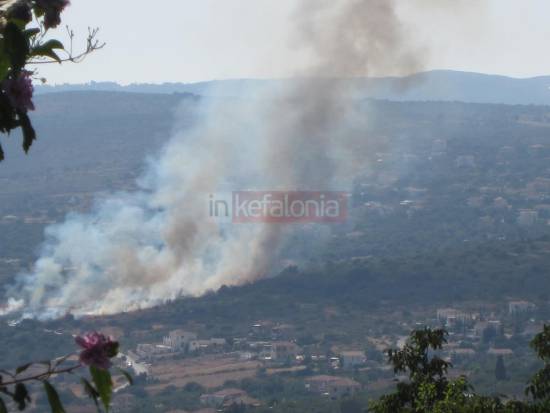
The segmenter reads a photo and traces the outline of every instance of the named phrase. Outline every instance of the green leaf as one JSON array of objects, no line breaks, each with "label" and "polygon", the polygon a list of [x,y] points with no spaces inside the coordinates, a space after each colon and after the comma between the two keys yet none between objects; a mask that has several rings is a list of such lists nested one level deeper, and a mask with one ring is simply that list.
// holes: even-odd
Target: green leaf
[{"label": "green leaf", "polygon": [[122,369],[118,368],[117,369],[126,379],[130,385],[133,385],[133,379],[131,375],[126,371]]},{"label": "green leaf", "polygon": [[113,388],[113,384],[110,372],[107,370],[95,367],[96,366],[90,366],[90,372],[92,376],[93,382],[101,400],[107,412],[109,411],[109,407],[111,400]]},{"label": "green leaf", "polygon": [[32,29],[28,29],[23,32],[25,36],[29,39],[38,34],[41,32],[39,28],[30,28]]},{"label": "green leaf", "polygon": [[57,49],[64,50],[64,46],[60,41],[56,40],[50,40],[34,48],[31,52],[31,56],[36,56],[49,57],[55,60],[61,64],[61,59],[54,50]]},{"label": "green leaf", "polygon": [[17,375],[27,370],[32,364],[33,363],[28,363],[26,364],[21,366],[16,369],[15,374]]},{"label": "green leaf", "polygon": [[22,383],[17,383],[15,387],[15,391],[13,395],[13,400],[17,403],[19,410],[24,410],[26,407],[27,402],[31,402],[26,386]]},{"label": "green leaf", "polygon": [[9,72],[10,64],[10,59],[5,49],[5,42],[3,38],[1,38],[0,41],[0,79],[5,79],[7,76]]},{"label": "green leaf", "polygon": [[94,400],[94,402],[98,411],[99,413],[100,411],[98,401],[99,394],[95,388],[89,382],[89,381],[84,378],[81,378],[81,382],[84,388],[86,395]]},{"label": "green leaf", "polygon": [[28,116],[25,112],[19,111],[17,112],[20,124],[23,134],[23,148],[26,154],[28,152],[33,143],[36,138],[36,134],[34,129]]},{"label": "green leaf", "polygon": [[7,408],[3,400],[3,399],[0,398],[0,413],[8,413]]},{"label": "green leaf", "polygon": [[90,397],[96,399],[99,397],[99,394],[89,381],[84,378],[81,378],[81,382],[83,385],[85,393]]},{"label": "green leaf", "polygon": [[12,68],[15,72],[19,72],[25,65],[29,51],[29,41],[17,25],[10,21],[6,26],[4,30],[5,51],[10,59]]},{"label": "green leaf", "polygon": [[41,56],[48,57],[58,62],[58,63],[62,63],[62,61],[61,59],[55,51],[51,50],[50,50],[42,53]]},{"label": "green leaf", "polygon": [[66,413],[63,407],[58,394],[56,390],[47,380],[43,382],[48,399],[52,413]]},{"label": "green leaf", "polygon": [[10,22],[14,24],[22,31],[24,30],[27,24],[28,23],[21,19],[12,18],[11,17]]},{"label": "green leaf", "polygon": [[49,40],[40,46],[43,48],[53,49],[57,49],[64,50],[64,46],[62,42],[58,40],[54,39],[50,39],[52,40]]}]

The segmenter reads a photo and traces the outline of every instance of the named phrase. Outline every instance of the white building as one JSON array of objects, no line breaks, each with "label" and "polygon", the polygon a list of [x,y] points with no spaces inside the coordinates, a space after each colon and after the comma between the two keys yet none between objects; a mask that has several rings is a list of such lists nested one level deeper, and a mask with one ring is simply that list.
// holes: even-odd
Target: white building
[{"label": "white building", "polygon": [[438,321],[440,321],[444,322],[450,317],[456,317],[459,312],[459,310],[452,308],[441,308],[437,310],[437,317]]},{"label": "white building", "polygon": [[497,335],[501,333],[502,329],[502,325],[501,321],[497,320],[491,320],[487,321],[480,321],[475,324],[473,330],[475,336],[482,338],[485,331],[490,330]]},{"label": "white building", "polygon": [[536,307],[533,303],[526,301],[512,301],[508,303],[508,310],[510,315],[512,315],[530,312],[534,311]]},{"label": "white building", "polygon": [[519,210],[519,215],[517,220],[518,224],[524,227],[534,226],[533,225],[538,221],[539,216],[538,211],[530,209],[523,209]]},{"label": "white building", "polygon": [[354,368],[362,365],[366,363],[367,359],[364,352],[360,351],[345,351],[340,354],[341,362],[343,368],[348,369]]},{"label": "white building", "polygon": [[163,338],[163,345],[170,347],[174,351],[184,350],[188,343],[193,340],[197,340],[197,334],[192,332],[188,332],[183,330],[174,330],[169,333],[169,335]]},{"label": "white building", "polygon": [[296,344],[292,342],[284,341],[280,341],[276,342],[272,342],[269,348],[269,355],[271,360],[282,361],[290,359],[295,359],[297,355],[301,354],[301,348]]},{"label": "white building", "polygon": [[139,357],[143,359],[148,360],[152,359],[156,357],[166,355],[171,353],[172,349],[168,346],[157,344],[138,344],[136,349],[136,353]]},{"label": "white building", "polygon": [[454,327],[458,322],[463,324],[467,321],[471,319],[471,315],[465,313],[456,309],[452,308],[442,308],[437,310],[437,320],[449,328]]},{"label": "white building", "polygon": [[509,209],[510,206],[506,200],[507,199],[505,199],[501,197],[498,197],[494,199],[493,204],[495,208],[500,209]]},{"label": "white building", "polygon": [[226,340],[222,338],[211,338],[213,339],[201,340],[191,340],[188,345],[189,352],[195,352],[197,351],[210,349],[214,347],[217,348],[222,347],[226,345]]}]

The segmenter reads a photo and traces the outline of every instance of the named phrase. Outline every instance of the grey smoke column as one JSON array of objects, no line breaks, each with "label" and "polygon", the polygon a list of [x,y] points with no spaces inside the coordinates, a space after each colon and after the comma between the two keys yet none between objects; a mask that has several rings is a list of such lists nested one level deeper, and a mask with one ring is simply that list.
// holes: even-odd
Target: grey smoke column
[{"label": "grey smoke column", "polygon": [[[311,64],[300,75],[299,79],[289,84],[288,89],[272,98],[265,117],[272,121],[267,123],[265,132],[270,146],[265,152],[266,180],[272,188],[279,186],[285,189],[349,189],[350,180],[360,162],[354,149],[359,142],[370,140],[365,134],[366,120],[357,102],[353,88],[353,79],[390,72],[406,75],[422,70],[423,55],[410,41],[411,37],[398,18],[393,0],[348,0],[344,1],[310,0],[302,3],[293,18],[296,25],[295,41],[311,59]],[[261,250],[267,253],[263,263],[269,263],[281,242],[283,228],[276,226],[267,226],[260,234],[262,241],[268,248]]]},{"label": "grey smoke column", "polygon": [[370,139],[365,133],[366,120],[359,109],[349,78],[381,74],[389,71],[408,74],[422,68],[422,56],[410,41],[411,37],[396,15],[393,0],[355,0],[333,1],[304,1],[295,16],[296,30],[294,41],[308,54],[311,65],[286,85],[263,93],[260,98],[246,102],[201,100],[184,102],[179,112],[187,119],[193,119],[193,127],[177,128],[174,136],[140,181],[141,191],[117,194],[98,202],[91,214],[69,216],[63,224],[48,227],[41,255],[31,273],[21,275],[8,292],[11,309],[24,306],[27,316],[43,318],[56,317],[70,312],[76,315],[113,313],[148,307],[185,295],[198,295],[225,284],[232,285],[254,280],[265,275],[276,262],[289,233],[300,228],[269,224],[220,226],[207,217],[208,194],[230,189],[287,190],[346,190],[358,161],[354,156],[354,144]]}]

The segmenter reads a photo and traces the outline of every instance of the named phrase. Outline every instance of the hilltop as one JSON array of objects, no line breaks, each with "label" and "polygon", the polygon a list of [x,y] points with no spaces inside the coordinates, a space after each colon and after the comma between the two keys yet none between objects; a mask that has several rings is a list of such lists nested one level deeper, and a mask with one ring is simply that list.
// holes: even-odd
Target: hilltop
[{"label": "hilltop", "polygon": [[[455,101],[475,103],[520,104],[550,105],[550,76],[545,76],[521,79],[495,75],[444,70],[437,70],[417,74],[404,78],[381,78],[349,79],[350,87],[355,90],[358,98],[385,99],[399,101],[440,101],[451,102]],[[46,85],[37,87],[37,94],[56,93],[71,91],[109,91],[159,94],[190,93],[214,97],[258,97],[266,88],[282,88],[292,83],[292,79],[261,80],[257,79],[235,79],[233,80],[215,80],[206,82],[188,83],[140,84],[121,85],[113,82],[92,82],[88,84],[69,84],[52,86]]]}]

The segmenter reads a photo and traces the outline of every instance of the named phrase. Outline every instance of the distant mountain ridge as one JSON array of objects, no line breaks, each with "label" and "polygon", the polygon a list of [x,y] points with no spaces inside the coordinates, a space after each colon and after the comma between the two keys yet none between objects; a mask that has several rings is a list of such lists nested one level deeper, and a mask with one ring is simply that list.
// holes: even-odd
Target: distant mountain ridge
[{"label": "distant mountain ridge", "polygon": [[[550,105],[550,76],[545,76],[522,79],[468,72],[437,70],[417,74],[404,78],[393,77],[352,79],[347,80],[356,92],[358,98],[371,98],[398,101],[457,101],[474,103],[521,104]],[[281,88],[297,81],[292,79],[270,79],[266,80],[250,79],[237,79],[233,80],[219,80],[195,83],[132,84],[124,86],[113,82],[93,82],[86,84],[69,84],[53,86],[41,85],[36,87],[36,92],[40,94],[75,91],[112,91],[159,94],[190,93],[206,96],[247,98],[259,96],[267,88]]]}]

